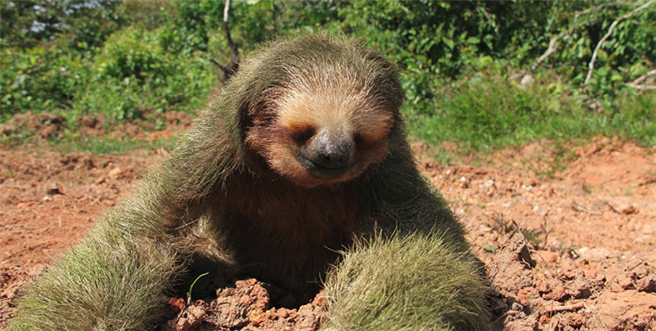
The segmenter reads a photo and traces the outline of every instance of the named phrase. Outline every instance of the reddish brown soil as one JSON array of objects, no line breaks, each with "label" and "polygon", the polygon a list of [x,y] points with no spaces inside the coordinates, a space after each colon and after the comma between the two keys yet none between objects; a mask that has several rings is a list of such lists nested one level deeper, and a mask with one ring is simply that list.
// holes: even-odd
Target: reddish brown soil
[{"label": "reddish brown soil", "polygon": [[477,256],[485,262],[491,284],[498,297],[492,300],[497,329],[522,330],[656,330],[656,168],[656,156],[630,141],[619,141],[600,137],[583,146],[568,146],[570,162],[550,178],[539,177],[527,169],[545,169],[559,159],[546,144],[535,143],[469,161],[480,166],[438,166],[428,162],[421,164],[424,171],[447,199],[468,230],[468,238]]},{"label": "reddish brown soil", "polygon": [[[655,330],[656,323],[656,155],[632,142],[600,137],[583,146],[568,145],[558,153],[547,143],[537,143],[484,156],[460,158],[454,164],[472,164],[443,166],[430,161],[430,154],[422,144],[415,144],[421,169],[441,191],[468,230],[468,238],[476,255],[486,263],[492,290],[490,302],[496,329],[521,330]],[[114,204],[152,164],[157,163],[167,152],[162,150],[136,150],[121,156],[102,156],[85,153],[63,153],[45,142],[34,146],[0,148],[0,310],[0,328],[4,327],[13,313],[13,301],[23,285],[66,249],[83,237],[99,213]],[[180,314],[166,326],[171,330],[218,330],[243,328],[247,330],[317,330],[325,303],[320,296],[298,309],[281,308],[271,303],[280,301],[280,290],[253,279],[228,279],[231,285],[217,290],[218,298],[211,303],[197,302],[187,307],[185,300],[172,298],[169,306]],[[44,135],[58,131],[55,122],[34,129]],[[169,135],[170,129],[160,133],[140,134],[149,139]],[[285,298],[296,302],[300,298]]]}]

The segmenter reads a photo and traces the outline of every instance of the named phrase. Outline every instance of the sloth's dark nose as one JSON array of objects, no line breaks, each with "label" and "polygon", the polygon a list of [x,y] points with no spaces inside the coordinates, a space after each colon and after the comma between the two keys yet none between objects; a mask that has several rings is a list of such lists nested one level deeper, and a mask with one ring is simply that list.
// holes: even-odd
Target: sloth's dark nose
[{"label": "sloth's dark nose", "polygon": [[353,149],[353,142],[350,136],[343,133],[326,130],[321,130],[314,138],[310,144],[311,160],[316,165],[324,168],[333,169],[343,168],[349,165]]}]

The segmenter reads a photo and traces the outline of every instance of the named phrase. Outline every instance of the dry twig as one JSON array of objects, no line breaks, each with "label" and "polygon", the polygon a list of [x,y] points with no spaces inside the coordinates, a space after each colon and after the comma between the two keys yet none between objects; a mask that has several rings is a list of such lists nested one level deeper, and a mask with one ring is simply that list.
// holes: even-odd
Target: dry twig
[{"label": "dry twig", "polygon": [[656,75],[656,69],[654,69],[641,76],[632,82],[625,84],[628,86],[636,89],[647,90],[656,90],[656,86],[652,85],[639,85],[642,83],[648,78]]},{"label": "dry twig", "polygon": [[577,11],[570,29],[562,32],[550,40],[548,48],[543,55],[542,55],[533,63],[531,67],[531,71],[535,71],[539,65],[543,62],[556,51],[557,47],[557,42],[559,38],[565,40],[570,37],[578,26],[578,22],[580,17],[585,14],[592,12],[596,12],[600,10],[605,7],[614,6],[618,5],[620,3],[614,2],[609,3],[604,3],[595,7],[592,7],[582,11]]},{"label": "dry twig", "polygon": [[239,60],[238,44],[231,38],[229,22],[229,9],[231,0],[226,0],[224,10],[224,27],[226,35],[226,39],[230,48],[231,52],[231,61],[227,65],[223,65],[214,59],[210,57],[205,55],[201,55],[202,58],[209,61],[218,67],[223,71],[224,75],[224,81],[228,80],[238,71],[240,58]]}]

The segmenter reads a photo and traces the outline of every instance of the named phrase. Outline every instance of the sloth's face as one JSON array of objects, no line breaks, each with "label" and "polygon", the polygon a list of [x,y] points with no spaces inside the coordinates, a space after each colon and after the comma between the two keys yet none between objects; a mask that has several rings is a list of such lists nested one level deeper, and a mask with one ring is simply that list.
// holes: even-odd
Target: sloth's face
[{"label": "sloth's face", "polygon": [[373,164],[381,162],[388,153],[388,137],[394,122],[394,114],[366,92],[347,94],[337,92],[328,94],[325,90],[319,93],[306,93],[295,91],[279,101],[275,120],[268,126],[264,137],[257,131],[251,131],[247,139],[251,141],[266,140],[267,144],[257,144],[260,153],[273,171],[304,187],[314,187],[348,181],[358,177]]}]

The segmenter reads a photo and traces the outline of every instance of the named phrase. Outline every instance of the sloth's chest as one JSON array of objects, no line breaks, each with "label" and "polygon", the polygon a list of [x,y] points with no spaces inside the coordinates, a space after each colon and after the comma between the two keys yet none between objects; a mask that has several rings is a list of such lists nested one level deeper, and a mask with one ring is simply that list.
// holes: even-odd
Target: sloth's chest
[{"label": "sloth's chest", "polygon": [[247,185],[238,190],[232,190],[233,194],[228,197],[229,202],[225,211],[233,225],[238,227],[247,232],[280,232],[288,237],[307,236],[317,240],[323,236],[336,231],[356,231],[360,221],[363,216],[362,197],[354,193],[354,190],[344,189],[340,190],[327,188],[311,189],[304,189],[287,183],[271,182],[254,185]]},{"label": "sloth's chest", "polygon": [[336,195],[309,192],[304,195],[284,190],[267,194],[256,193],[249,196],[238,203],[229,205],[224,216],[226,229],[237,237],[246,236],[250,238],[248,241],[264,242],[277,247],[291,246],[292,250],[304,245],[317,245],[324,246],[330,243],[337,244],[335,238],[350,237],[352,233],[358,231],[361,215],[355,203],[350,199]]},{"label": "sloth's chest", "polygon": [[311,190],[302,192],[281,188],[263,188],[259,191],[241,192],[248,194],[241,197],[234,195],[221,217],[220,227],[226,241],[231,247],[237,261],[255,273],[286,287],[305,286],[318,278],[338,257],[337,251],[342,250],[350,244],[355,234],[361,231],[362,213],[358,208],[357,198],[344,196],[329,191]]}]

